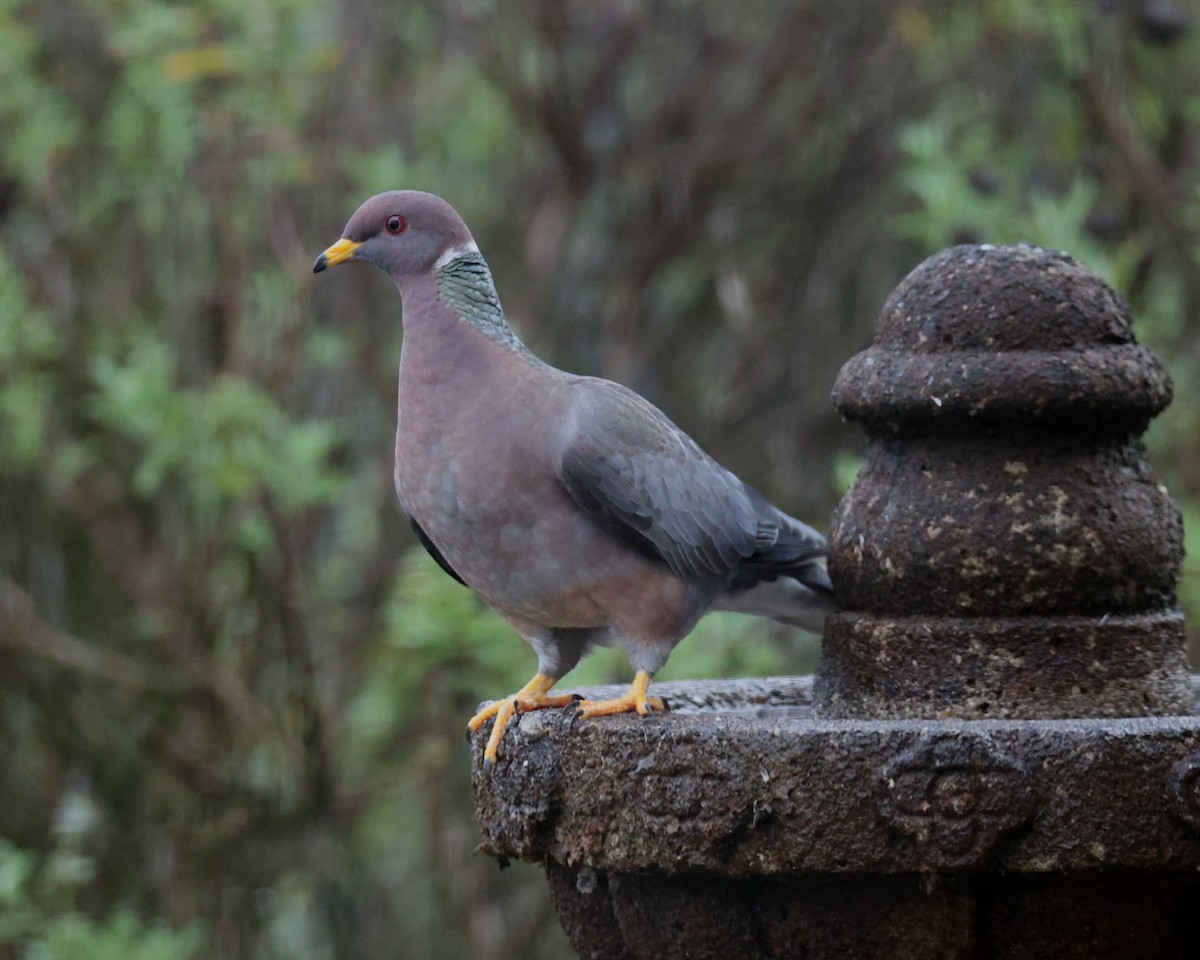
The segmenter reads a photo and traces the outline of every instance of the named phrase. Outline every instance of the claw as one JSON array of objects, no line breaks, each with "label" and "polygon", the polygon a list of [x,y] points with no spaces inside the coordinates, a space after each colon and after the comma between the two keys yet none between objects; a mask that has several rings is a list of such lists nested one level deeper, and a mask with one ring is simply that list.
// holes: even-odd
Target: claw
[{"label": "claw", "polygon": [[488,719],[495,718],[484,753],[483,774],[489,773],[497,759],[499,745],[508,722],[515,716],[538,709],[567,706],[574,703],[579,697],[571,694],[548,696],[547,692],[554,686],[556,679],[539,673],[512,697],[490,703],[474,715],[468,723],[468,730],[475,733]]}]

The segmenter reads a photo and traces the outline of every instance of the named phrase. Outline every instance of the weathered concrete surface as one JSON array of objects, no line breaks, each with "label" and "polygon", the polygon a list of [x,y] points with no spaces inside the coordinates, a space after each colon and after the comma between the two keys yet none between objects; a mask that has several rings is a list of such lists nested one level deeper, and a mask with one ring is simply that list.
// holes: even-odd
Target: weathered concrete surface
[{"label": "weathered concrete surface", "polygon": [[820,662],[820,714],[827,718],[874,716],[898,719],[941,718],[1062,718],[1192,713],[1193,701],[1187,684],[1184,621],[1176,610],[1143,615],[1091,617],[903,617],[848,613],[834,619]]},{"label": "weathered concrete surface", "polygon": [[962,422],[1043,430],[1068,422],[1085,431],[1123,429],[1138,432],[1171,401],[1172,383],[1164,365],[1152,352],[1136,343],[1127,303],[1088,268],[1065,253],[1029,246],[964,245],[945,250],[927,259],[903,279],[885,303],[877,323],[874,345],[844,364],[833,392],[838,410],[873,433],[902,433],[916,424]]},{"label": "weathered concrete surface", "polygon": [[1181,517],[1145,460],[1140,445],[1125,437],[1119,445],[1098,445],[1094,439],[1000,436],[982,432],[879,440],[869,445],[857,482],[835,513],[830,535],[830,571],[849,610],[894,615],[1007,616],[1116,615],[1172,608],[1182,553]]},{"label": "weathered concrete surface", "polygon": [[[1200,941],[1200,875],[1167,877],[1156,874],[1022,877],[909,875],[879,878],[758,879],[739,881],[668,879],[652,874],[603,878],[582,868],[548,867],[556,905],[564,917],[593,913],[588,935],[571,937],[582,960],[724,960],[734,957],[782,960],[849,958],[856,960],[1085,960],[1191,960]],[[582,929],[564,923],[569,932]]]}]

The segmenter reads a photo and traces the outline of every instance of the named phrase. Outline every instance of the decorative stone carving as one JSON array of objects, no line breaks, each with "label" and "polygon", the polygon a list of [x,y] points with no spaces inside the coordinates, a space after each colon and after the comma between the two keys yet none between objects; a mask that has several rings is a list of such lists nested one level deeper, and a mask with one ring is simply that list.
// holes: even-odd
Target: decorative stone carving
[{"label": "decorative stone carving", "polygon": [[1002,753],[983,737],[925,735],[916,746],[886,763],[881,770],[880,810],[887,821],[900,832],[912,838],[921,849],[923,860],[931,867],[967,867],[983,861],[1002,835],[1027,823],[1034,805],[1028,770],[1018,761]]}]

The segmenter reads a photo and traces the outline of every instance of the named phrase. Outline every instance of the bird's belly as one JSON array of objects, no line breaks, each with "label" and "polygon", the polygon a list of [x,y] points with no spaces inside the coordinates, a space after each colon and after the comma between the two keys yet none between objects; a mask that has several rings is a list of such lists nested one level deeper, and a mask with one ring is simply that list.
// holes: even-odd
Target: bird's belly
[{"label": "bird's belly", "polygon": [[[476,538],[480,552],[464,558],[464,579],[494,607],[546,627],[598,627],[606,624],[606,615],[592,595],[593,576],[578,563],[578,554],[561,549],[563,533],[571,542],[570,531],[555,530],[544,521],[532,525],[506,524],[493,536],[483,535]],[[485,550],[494,558],[493,563],[478,562]]]},{"label": "bird's belly", "polygon": [[450,564],[491,606],[546,627],[597,627],[607,625],[607,616],[595,598],[595,573],[579,560],[592,554],[587,536],[579,536],[572,523],[530,518],[515,519],[506,513],[506,522],[495,525],[489,515],[465,521],[458,531],[446,530],[445,535],[452,557]]},{"label": "bird's belly", "polygon": [[[596,627],[606,625],[607,617],[595,598],[601,532],[574,507],[557,483],[506,483],[502,477],[471,474],[452,463],[414,478],[397,467],[397,489],[403,508],[415,519],[458,575],[493,607],[546,627]],[[641,559],[631,555],[615,562],[619,568]]]}]

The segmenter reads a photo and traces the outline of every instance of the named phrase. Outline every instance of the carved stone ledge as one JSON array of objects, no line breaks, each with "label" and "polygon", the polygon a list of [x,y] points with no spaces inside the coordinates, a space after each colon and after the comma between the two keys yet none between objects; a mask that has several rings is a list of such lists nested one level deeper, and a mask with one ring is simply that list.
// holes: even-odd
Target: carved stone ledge
[{"label": "carved stone ledge", "polygon": [[[1200,870],[1200,835],[1190,819],[1200,753],[1200,717],[973,721],[825,721],[807,716],[806,682],[783,678],[746,682],[746,697],[737,697],[738,682],[663,684],[661,690],[678,708],[671,715],[574,722],[568,710],[528,713],[506,736],[499,762],[487,777],[476,775],[476,806],[487,853],[617,873],[651,871],[675,875],[719,874],[728,877],[818,872],[831,874],[969,871],[986,867],[1035,873],[1109,868]],[[588,695],[613,695],[619,688],[597,688]],[[482,750],[482,731],[474,743],[477,762]]]}]

